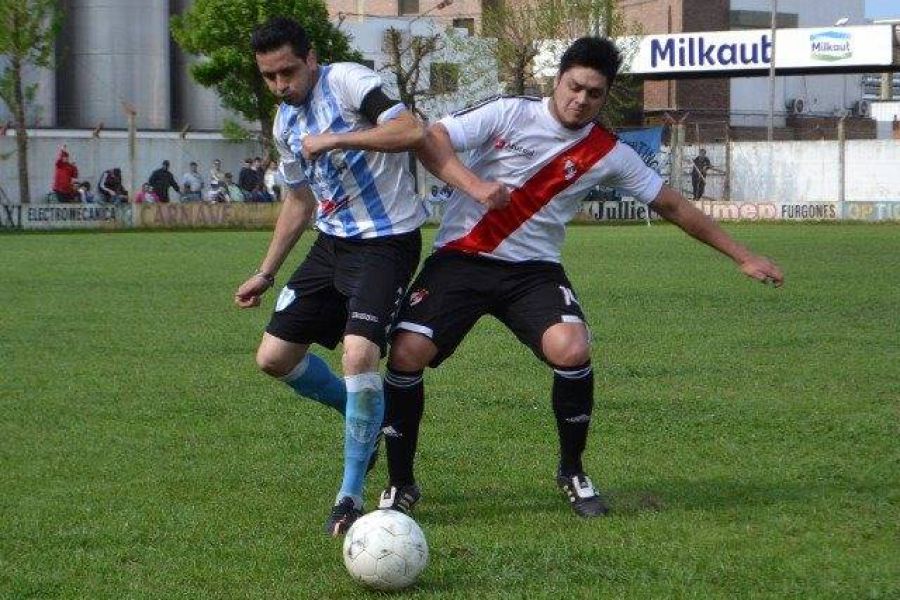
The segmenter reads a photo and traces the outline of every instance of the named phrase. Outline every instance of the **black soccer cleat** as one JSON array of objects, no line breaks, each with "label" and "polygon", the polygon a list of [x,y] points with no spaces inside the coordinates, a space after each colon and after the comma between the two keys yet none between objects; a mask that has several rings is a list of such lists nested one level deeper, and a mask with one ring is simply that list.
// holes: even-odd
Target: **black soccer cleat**
[{"label": "black soccer cleat", "polygon": [[395,486],[388,486],[381,495],[378,508],[398,511],[408,515],[421,497],[421,493],[417,485],[413,484],[408,484],[399,487]]},{"label": "black soccer cleat", "polygon": [[595,489],[589,477],[582,472],[567,476],[558,472],[556,478],[557,485],[566,495],[574,512],[579,516],[585,518],[591,518],[605,515],[609,512],[609,508]]},{"label": "black soccer cleat", "polygon": [[353,498],[346,496],[332,507],[332,511],[325,525],[325,532],[333,537],[343,536],[351,526],[362,514],[362,510],[356,507]]},{"label": "black soccer cleat", "polygon": [[374,445],[366,470],[367,474],[373,470],[377,462],[379,456],[380,448],[383,437],[383,433],[379,431],[376,437]]}]

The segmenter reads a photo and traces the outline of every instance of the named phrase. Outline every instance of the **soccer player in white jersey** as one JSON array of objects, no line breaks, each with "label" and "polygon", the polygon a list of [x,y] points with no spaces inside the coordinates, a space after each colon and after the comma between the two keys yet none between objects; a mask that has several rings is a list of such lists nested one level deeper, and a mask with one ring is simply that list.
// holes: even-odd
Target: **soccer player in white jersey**
[{"label": "soccer player in white jersey", "polygon": [[[385,96],[380,78],[370,69],[353,63],[319,64],[304,29],[292,19],[273,18],[255,30],[251,43],[260,72],[269,89],[282,100],[274,122],[274,138],[280,157],[280,172],[288,189],[268,249],[258,271],[237,288],[234,302],[243,309],[259,305],[261,295],[274,284],[276,273],[312,219],[319,234],[306,258],[282,289],[255,357],[261,370],[291,387],[299,394],[333,408],[346,416],[343,483],[326,524],[327,533],[340,536],[361,513],[363,485],[367,465],[373,460],[384,411],[383,384],[377,368],[386,345],[386,330],[417,265],[422,247],[419,229],[427,214],[415,195],[404,152],[422,142],[425,127],[401,104]],[[343,341],[343,379],[337,377],[322,359],[308,351],[312,343],[332,348]]]},{"label": "soccer player in white jersey", "polygon": [[[385,382],[387,413],[384,429],[390,480],[379,507],[408,511],[420,496],[412,468],[424,402],[423,369],[437,366],[451,354],[480,317],[490,313],[503,323],[554,371],[551,399],[559,436],[560,460],[555,480],[579,517],[603,516],[609,509],[594,487],[581,462],[594,403],[590,337],[578,298],[559,261],[566,223],[576,215],[581,199],[599,183],[621,188],[694,237],[728,256],[751,278],[781,286],[784,278],[776,265],[742,247],[650,170],[632,149],[595,122],[622,61],[612,41],[599,38],[582,38],[574,42],[562,56],[552,96],[544,99],[514,97],[496,98],[448,117],[431,126],[418,156],[429,170],[456,189],[448,201],[432,255],[427,260],[403,301],[394,331]],[[490,182],[504,185],[511,195],[507,206],[493,211],[465,199],[478,196]],[[455,151],[469,151],[465,166],[456,157]]]}]

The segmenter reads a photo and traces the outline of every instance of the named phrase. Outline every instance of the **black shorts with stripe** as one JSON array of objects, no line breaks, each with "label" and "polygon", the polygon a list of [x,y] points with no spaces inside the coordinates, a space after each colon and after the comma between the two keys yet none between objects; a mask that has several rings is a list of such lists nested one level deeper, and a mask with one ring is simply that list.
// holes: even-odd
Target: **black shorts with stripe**
[{"label": "black shorts with stripe", "polygon": [[362,336],[377,344],[384,355],[388,330],[396,314],[400,301],[420,259],[421,249],[421,233],[417,230],[409,233],[369,239],[342,238],[320,233],[305,259],[281,291],[266,331],[272,335],[288,342],[305,344],[316,343],[332,349],[348,334]]},{"label": "black shorts with stripe", "polygon": [[429,337],[438,348],[438,353],[429,366],[435,367],[451,355],[478,320],[486,314],[494,316],[513,332],[520,341],[529,347],[539,359],[545,360],[541,343],[544,332],[554,324],[568,322],[585,323],[584,314],[561,264],[543,261],[509,262],[451,251],[438,251],[427,259],[403,300],[395,329],[415,332]]}]

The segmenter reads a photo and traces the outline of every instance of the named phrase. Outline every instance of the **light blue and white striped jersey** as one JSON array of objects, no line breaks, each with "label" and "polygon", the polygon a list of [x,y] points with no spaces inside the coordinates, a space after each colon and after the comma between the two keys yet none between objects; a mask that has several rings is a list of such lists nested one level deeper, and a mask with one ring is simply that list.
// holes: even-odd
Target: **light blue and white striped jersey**
[{"label": "light blue and white striped jersey", "polygon": [[[273,130],[275,142],[281,158],[280,171],[285,184],[293,188],[309,185],[317,201],[316,227],[324,233],[344,238],[373,238],[410,232],[421,226],[427,216],[423,204],[415,195],[413,179],[409,172],[407,154],[335,149],[321,155],[312,161],[304,160],[301,150],[302,137],[312,134],[360,131],[375,127],[360,112],[362,101],[369,92],[383,84],[380,78],[373,70],[355,63],[337,63],[319,67],[319,78],[303,106],[280,105],[275,120]],[[399,103],[381,114],[378,119],[379,124],[397,116],[405,108]]]}]

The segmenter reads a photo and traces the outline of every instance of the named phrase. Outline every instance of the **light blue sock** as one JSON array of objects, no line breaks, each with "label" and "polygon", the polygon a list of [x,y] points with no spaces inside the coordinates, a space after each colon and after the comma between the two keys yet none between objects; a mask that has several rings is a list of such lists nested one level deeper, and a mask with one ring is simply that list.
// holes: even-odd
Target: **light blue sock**
[{"label": "light blue sock", "polygon": [[297,366],[287,375],[280,379],[300,395],[331,407],[343,414],[345,413],[347,394],[344,382],[333,373],[323,359],[313,354],[306,354]]},{"label": "light blue sock", "polygon": [[373,372],[345,377],[347,396],[345,426],[344,470],[342,486],[335,502],[346,496],[352,497],[357,506],[362,507],[363,486],[367,468],[377,435],[381,427],[384,414],[384,395],[382,378],[380,374]]}]

